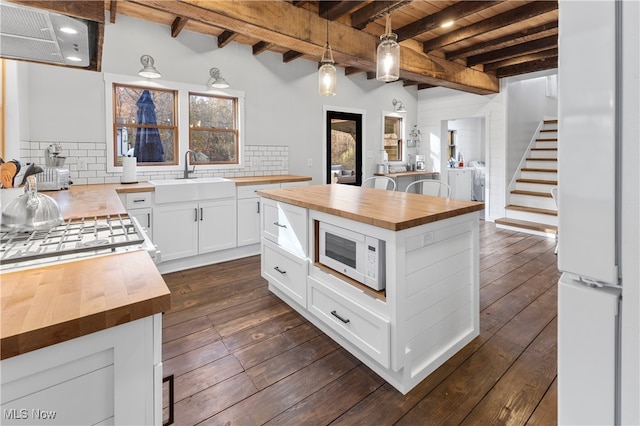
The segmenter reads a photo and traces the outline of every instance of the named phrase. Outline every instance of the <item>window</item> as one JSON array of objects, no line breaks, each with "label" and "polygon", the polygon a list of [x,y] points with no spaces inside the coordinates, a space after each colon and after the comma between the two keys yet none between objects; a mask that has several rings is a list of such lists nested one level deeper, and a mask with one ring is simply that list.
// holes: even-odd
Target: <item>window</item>
[{"label": "window", "polygon": [[177,105],[177,91],[142,87],[113,83],[114,110],[113,135],[114,166],[121,166],[123,156],[135,156],[139,166],[152,165],[177,165],[178,151],[178,130],[176,117]]},{"label": "window", "polygon": [[239,149],[238,112],[238,99],[234,97],[228,97],[217,95],[189,93],[189,148],[195,152],[193,164],[239,164]]}]

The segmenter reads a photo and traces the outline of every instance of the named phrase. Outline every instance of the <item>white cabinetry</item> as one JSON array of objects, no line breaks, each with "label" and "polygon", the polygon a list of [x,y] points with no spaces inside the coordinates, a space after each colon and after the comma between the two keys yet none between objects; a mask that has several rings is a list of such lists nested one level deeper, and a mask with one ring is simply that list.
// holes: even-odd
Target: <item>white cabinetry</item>
[{"label": "white cabinetry", "polygon": [[148,317],[3,360],[0,364],[2,372],[1,383],[2,425],[36,424],[63,425],[115,424],[156,425],[162,422],[161,313]]},{"label": "white cabinetry", "polygon": [[472,196],[472,185],[473,169],[448,169],[448,183],[451,188],[451,198],[471,201]]},{"label": "white cabinetry", "polygon": [[252,244],[256,244],[260,242],[260,199],[256,192],[260,190],[279,188],[280,184],[274,184],[250,185],[237,187],[237,200],[238,246],[242,246]]},{"label": "white cabinetry", "polygon": [[260,197],[255,193],[262,190],[308,185],[308,181],[292,182],[269,184],[263,184],[240,186],[237,187],[237,200],[238,246],[241,246],[260,243]]},{"label": "white cabinetry", "polygon": [[[401,392],[406,393],[479,334],[479,300],[478,219],[476,214],[469,213],[413,227],[396,232],[339,216],[262,198],[262,276],[269,281],[270,289]],[[317,229],[321,221],[386,241],[386,290],[377,292],[317,263],[319,246]]]},{"label": "white cabinetry", "polygon": [[153,241],[153,204],[154,204],[152,192],[138,192],[136,193],[128,193],[120,194],[121,199],[128,213],[131,217],[135,217],[144,230],[148,237]]},{"label": "white cabinetry", "polygon": [[164,205],[155,207],[153,220],[156,238],[155,242],[161,250],[163,261],[168,261],[224,249],[236,247],[236,204],[234,198],[225,200],[210,201],[195,203],[180,203]]},{"label": "white cabinetry", "polygon": [[267,199],[262,199],[262,222],[263,238],[261,262],[262,276],[269,281],[269,286],[275,286],[292,300],[304,307],[307,303],[307,292],[306,279],[308,267],[307,262],[307,224],[308,218],[307,209]]}]

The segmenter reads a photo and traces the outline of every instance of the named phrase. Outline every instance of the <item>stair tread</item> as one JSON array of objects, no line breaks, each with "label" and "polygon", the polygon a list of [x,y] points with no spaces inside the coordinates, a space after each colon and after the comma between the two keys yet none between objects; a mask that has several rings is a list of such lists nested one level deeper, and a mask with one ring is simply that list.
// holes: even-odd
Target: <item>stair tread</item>
[{"label": "stair tread", "polygon": [[557,158],[534,158],[528,157],[530,158],[526,158],[527,161],[557,161]]},{"label": "stair tread", "polygon": [[550,192],[549,193],[533,191],[519,190],[513,190],[512,189],[511,194],[526,195],[535,196],[539,197],[552,198],[552,196]]},{"label": "stair tread", "polygon": [[521,171],[532,172],[552,172],[557,173],[557,169],[553,169],[535,168],[521,168]]},{"label": "stair tread", "polygon": [[541,129],[540,132],[556,132],[559,130],[555,129]]},{"label": "stair tread", "polygon": [[544,124],[552,124],[556,123],[557,125],[558,121],[557,119],[553,119],[551,120],[543,120]]},{"label": "stair tread", "polygon": [[516,227],[538,231],[547,233],[556,234],[557,232],[557,226],[551,225],[528,221],[516,219],[506,218],[495,219],[495,223],[498,224]]},{"label": "stair tread", "polygon": [[549,142],[556,142],[559,140],[556,138],[537,138],[536,141]]},{"label": "stair tread", "polygon": [[508,205],[504,208],[507,210],[513,210],[526,212],[533,213],[544,214],[553,216],[557,216],[557,211],[555,210],[537,208],[524,206],[514,205]]},{"label": "stair tread", "polygon": [[530,149],[533,151],[556,151],[559,149],[555,148],[537,148],[535,147]]},{"label": "stair tread", "polygon": [[516,179],[516,182],[526,183],[541,184],[548,185],[552,185],[556,186],[557,184],[557,180],[552,180],[534,179],[518,178],[520,179]]}]

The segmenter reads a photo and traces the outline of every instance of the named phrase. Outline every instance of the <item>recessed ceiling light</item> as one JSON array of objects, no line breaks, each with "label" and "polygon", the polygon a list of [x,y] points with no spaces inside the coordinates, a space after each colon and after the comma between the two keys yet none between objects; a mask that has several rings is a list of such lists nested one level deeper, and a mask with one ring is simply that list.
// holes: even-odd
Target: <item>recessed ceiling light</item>
[{"label": "recessed ceiling light", "polygon": [[70,61],[78,62],[82,61],[82,58],[77,57],[73,56],[69,56],[65,58]]},{"label": "recessed ceiling light", "polygon": [[60,31],[67,34],[77,34],[78,32],[78,31],[70,27],[62,27],[61,26]]},{"label": "recessed ceiling light", "polygon": [[454,22],[453,20],[448,20],[441,24],[441,27],[444,28],[448,28],[452,26]]}]

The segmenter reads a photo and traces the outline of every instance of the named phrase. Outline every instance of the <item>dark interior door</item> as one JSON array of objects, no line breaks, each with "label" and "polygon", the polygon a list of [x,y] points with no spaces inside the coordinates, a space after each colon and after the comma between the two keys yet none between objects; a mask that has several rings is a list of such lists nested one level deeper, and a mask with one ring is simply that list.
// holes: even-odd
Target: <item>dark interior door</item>
[{"label": "dark interior door", "polygon": [[327,165],[327,183],[331,183],[336,179],[337,183],[355,185],[360,186],[362,178],[362,115],[360,114],[335,111],[327,111],[326,123]]}]

